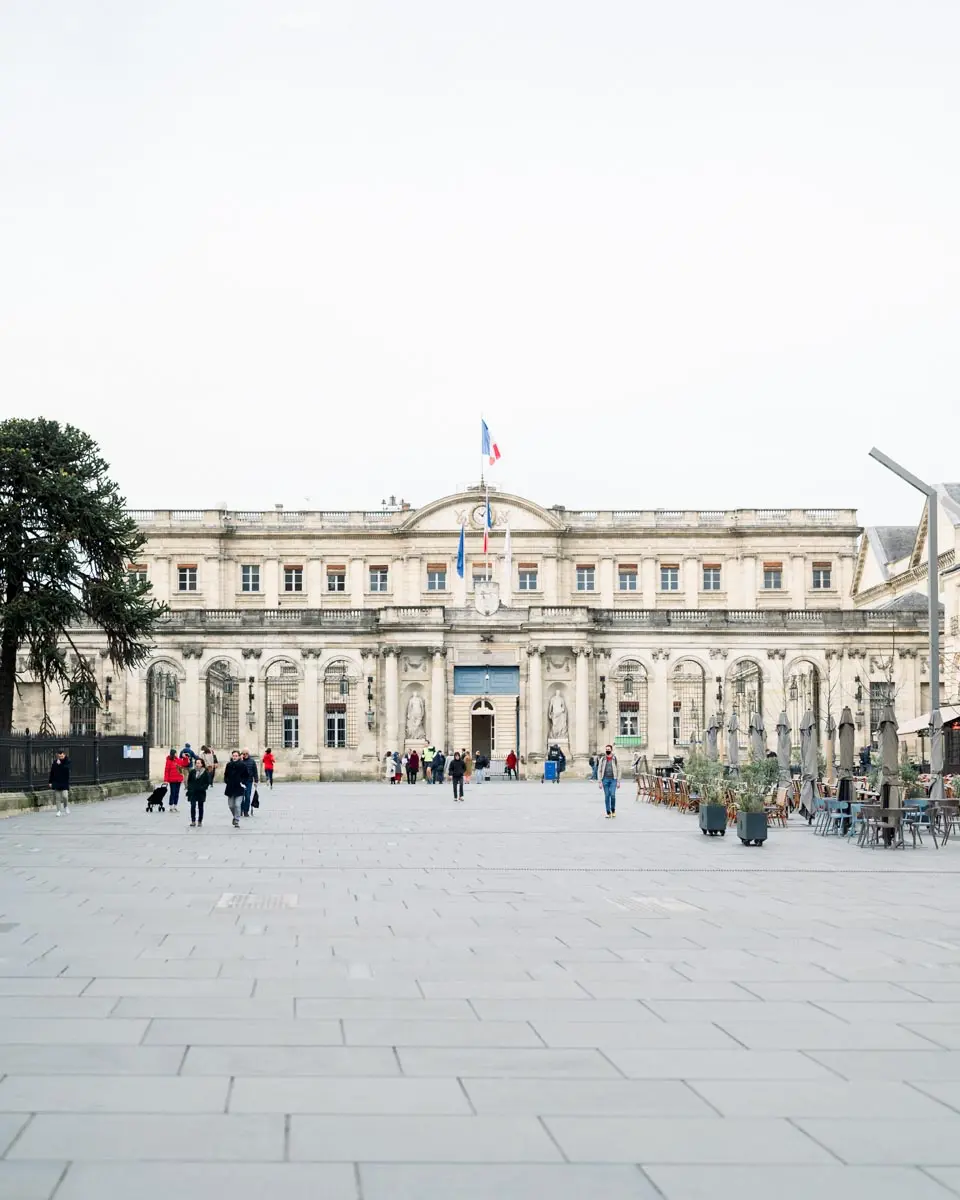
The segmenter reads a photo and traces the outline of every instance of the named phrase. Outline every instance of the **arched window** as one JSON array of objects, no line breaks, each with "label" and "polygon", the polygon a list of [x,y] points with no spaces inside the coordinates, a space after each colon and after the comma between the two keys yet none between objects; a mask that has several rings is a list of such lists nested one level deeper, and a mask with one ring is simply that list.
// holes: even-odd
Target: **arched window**
[{"label": "arched window", "polygon": [[648,703],[648,684],[647,673],[642,663],[634,659],[625,659],[618,664],[611,677],[616,708],[615,740],[617,745],[645,747],[649,744]]},{"label": "arched window", "polygon": [[788,712],[792,730],[792,737],[794,745],[800,746],[800,726],[807,709],[812,710],[817,729],[821,731],[821,674],[816,664],[809,660],[799,660],[791,669],[788,691]]},{"label": "arched window", "polygon": [[150,667],[147,676],[148,737],[151,746],[175,747],[180,741],[180,701],[178,676],[167,664],[157,663]]},{"label": "arched window", "polygon": [[206,743],[214,750],[218,748],[229,752],[239,747],[240,737],[239,717],[241,688],[239,675],[235,666],[227,660],[217,660],[209,665],[207,672],[206,689]]},{"label": "arched window", "polygon": [[738,719],[738,739],[740,750],[749,749],[749,732],[751,715],[756,712],[763,714],[762,675],[759,665],[751,660],[743,660],[734,664],[728,676],[727,687],[727,707],[729,711],[736,712]]},{"label": "arched window", "polygon": [[265,687],[265,745],[272,748],[295,749],[299,747],[299,672],[295,663],[287,660],[272,663],[266,672]]},{"label": "arched window", "polygon": [[702,741],[705,724],[704,716],[706,701],[706,674],[702,666],[694,660],[686,659],[676,663],[671,676],[671,738],[674,746],[687,747],[696,745]]},{"label": "arched window", "polygon": [[356,748],[358,741],[357,718],[357,701],[358,679],[347,660],[335,660],[328,665],[324,674],[324,747],[340,749]]}]

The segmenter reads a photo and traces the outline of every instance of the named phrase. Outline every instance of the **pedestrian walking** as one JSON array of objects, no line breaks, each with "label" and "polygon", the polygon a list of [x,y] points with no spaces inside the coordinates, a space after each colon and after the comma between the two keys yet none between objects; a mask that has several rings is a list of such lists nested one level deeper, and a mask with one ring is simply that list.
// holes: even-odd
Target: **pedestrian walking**
[{"label": "pedestrian walking", "polygon": [[211,786],[215,779],[217,766],[219,761],[215,753],[210,746],[205,745],[201,747],[201,757],[205,768],[211,779]]},{"label": "pedestrian walking", "polygon": [[392,753],[388,752],[385,756],[385,765],[386,779],[390,785],[394,785],[396,781],[394,757]]},{"label": "pedestrian walking", "polygon": [[433,760],[432,769],[432,780],[433,784],[442,784],[444,780],[444,774],[446,763],[446,759],[442,750],[437,750]]},{"label": "pedestrian walking", "polygon": [[186,785],[186,794],[190,805],[191,827],[202,827],[206,794],[213,781],[212,777],[204,765],[201,758],[197,758],[189,770]]},{"label": "pedestrian walking", "polygon": [[449,773],[453,786],[454,802],[460,801],[462,802],[464,798],[463,789],[465,770],[465,764],[459,752],[455,752],[453,759],[449,766]]},{"label": "pedestrian walking", "polygon": [[618,762],[611,745],[607,745],[599,766],[600,786],[603,792],[607,819],[616,818],[616,792],[620,784],[620,776]]},{"label": "pedestrian walking", "polygon": [[186,743],[180,753],[180,758],[184,757],[188,759],[191,767],[198,757],[198,756],[193,750],[190,743]]},{"label": "pedestrian walking", "polygon": [[250,817],[251,800],[254,784],[258,782],[259,778],[256,761],[250,756],[248,748],[241,752],[241,762],[243,770],[244,792],[241,807],[241,816]]},{"label": "pedestrian walking", "polygon": [[505,763],[506,775],[508,779],[512,777],[518,780],[518,771],[517,773],[518,759],[514,749],[508,753]]},{"label": "pedestrian walking", "polygon": [[271,790],[273,785],[275,766],[275,757],[271,749],[267,748],[262,757],[262,764],[265,776]]},{"label": "pedestrian walking", "polygon": [[484,755],[481,752],[475,751],[474,756],[475,780],[477,786],[481,785],[484,781],[484,769],[486,760]]},{"label": "pedestrian walking", "polygon": [[392,756],[394,764],[394,779],[395,783],[401,783],[403,767],[403,763],[399,752],[394,751]]},{"label": "pedestrian walking", "polygon": [[597,756],[591,755],[588,761],[588,764],[591,772],[590,777],[593,782],[598,780],[599,759]]},{"label": "pedestrian walking", "polygon": [[238,750],[232,750],[230,760],[225,764],[224,775],[225,793],[232,816],[232,823],[235,828],[240,826],[241,801],[245,791],[245,781],[246,771]]},{"label": "pedestrian walking", "polygon": [[65,751],[61,750],[56,753],[50,769],[48,783],[49,788],[53,791],[57,817],[69,814],[70,760]]},{"label": "pedestrian walking", "polygon": [[472,777],[474,766],[474,762],[465,748],[462,752],[462,761],[464,765],[465,780],[468,784]]},{"label": "pedestrian walking", "polygon": [[407,758],[407,780],[408,784],[416,784],[420,763],[418,752],[414,749]]},{"label": "pedestrian walking", "polygon": [[183,781],[183,771],[190,766],[190,759],[184,756],[179,756],[173,747],[164,763],[164,769],[163,782],[169,786],[169,797],[168,806],[170,812],[178,812],[178,802],[181,785]]}]

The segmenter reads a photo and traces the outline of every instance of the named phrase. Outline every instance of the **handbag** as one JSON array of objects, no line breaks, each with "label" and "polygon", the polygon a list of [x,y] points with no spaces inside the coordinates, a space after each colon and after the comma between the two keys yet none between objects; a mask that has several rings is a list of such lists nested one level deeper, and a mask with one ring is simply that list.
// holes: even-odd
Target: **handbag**
[{"label": "handbag", "polygon": [[252,798],[251,805],[254,808],[259,808],[260,804],[259,793],[256,789]]}]

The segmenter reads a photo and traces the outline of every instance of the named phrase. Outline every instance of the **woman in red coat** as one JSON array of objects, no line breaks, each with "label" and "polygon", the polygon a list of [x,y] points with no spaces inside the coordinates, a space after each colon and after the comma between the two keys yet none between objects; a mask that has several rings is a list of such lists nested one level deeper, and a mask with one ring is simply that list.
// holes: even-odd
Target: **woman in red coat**
[{"label": "woman in red coat", "polygon": [[171,748],[170,754],[165,761],[163,781],[169,786],[170,795],[169,802],[169,811],[174,812],[178,811],[177,807],[180,789],[183,779],[183,769],[190,767],[190,760],[186,757],[178,756],[175,750]]},{"label": "woman in red coat", "polygon": [[273,778],[275,767],[275,756],[270,748],[266,748],[261,760],[265,775],[271,791],[273,787]]},{"label": "woman in red coat", "polygon": [[515,752],[511,749],[505,761],[506,773],[508,780],[512,775],[514,779],[518,779],[517,768],[518,760]]}]

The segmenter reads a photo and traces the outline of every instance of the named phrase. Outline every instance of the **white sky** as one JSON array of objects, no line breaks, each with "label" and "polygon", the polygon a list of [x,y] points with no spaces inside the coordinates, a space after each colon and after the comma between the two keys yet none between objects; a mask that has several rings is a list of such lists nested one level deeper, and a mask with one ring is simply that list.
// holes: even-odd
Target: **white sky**
[{"label": "white sky", "polygon": [[857,506],[865,523],[916,520],[921,499],[866,457],[874,443],[929,479],[958,479],[958,198],[960,7],[955,0],[459,0],[3,0],[0,4],[0,395],[3,414],[68,418],[98,438],[132,506],[375,507],[391,491],[421,504],[479,475],[479,414],[483,410],[505,457],[495,472],[504,486],[543,503],[581,507]]}]

